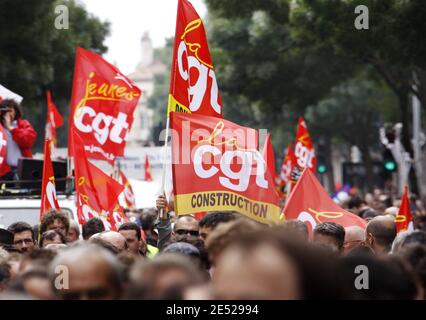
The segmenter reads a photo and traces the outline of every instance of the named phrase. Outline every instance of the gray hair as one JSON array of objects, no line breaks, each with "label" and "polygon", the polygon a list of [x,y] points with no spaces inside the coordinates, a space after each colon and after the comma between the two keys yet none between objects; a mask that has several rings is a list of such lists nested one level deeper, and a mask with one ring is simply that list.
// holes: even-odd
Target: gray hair
[{"label": "gray hair", "polygon": [[412,231],[405,231],[398,233],[394,240],[392,244],[391,250],[390,254],[395,254],[400,248],[405,239],[408,235],[412,233]]}]

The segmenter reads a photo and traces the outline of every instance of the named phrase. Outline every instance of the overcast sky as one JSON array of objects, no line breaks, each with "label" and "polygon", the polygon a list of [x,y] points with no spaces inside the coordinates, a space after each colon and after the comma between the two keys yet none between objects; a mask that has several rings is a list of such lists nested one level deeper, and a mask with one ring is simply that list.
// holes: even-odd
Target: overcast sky
[{"label": "overcast sky", "polygon": [[[177,0],[78,0],[85,5],[88,11],[99,17],[103,21],[108,20],[111,24],[111,35],[107,38],[105,42],[109,49],[105,57],[110,63],[116,63],[118,67],[123,73],[127,74],[133,71],[140,60],[140,40],[144,32],[148,31],[153,41],[154,47],[159,47],[165,45],[165,39],[174,35],[175,29],[177,4]],[[203,18],[206,14],[207,10],[204,4],[203,0],[191,0],[191,2],[199,14]]]}]

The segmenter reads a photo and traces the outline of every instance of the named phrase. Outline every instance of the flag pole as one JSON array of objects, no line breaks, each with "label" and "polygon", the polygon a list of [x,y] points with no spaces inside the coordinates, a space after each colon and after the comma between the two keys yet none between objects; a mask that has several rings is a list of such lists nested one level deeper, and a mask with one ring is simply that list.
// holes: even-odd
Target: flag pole
[{"label": "flag pole", "polygon": [[[162,163],[163,167],[162,173],[161,190],[160,188],[161,194],[161,195],[165,194],[165,181],[166,171],[167,157],[168,137],[169,134],[170,118],[168,114],[166,124],[165,140],[163,148],[163,159]],[[167,214],[166,209],[162,208],[159,211],[159,216],[161,220],[166,220],[167,218]]]}]

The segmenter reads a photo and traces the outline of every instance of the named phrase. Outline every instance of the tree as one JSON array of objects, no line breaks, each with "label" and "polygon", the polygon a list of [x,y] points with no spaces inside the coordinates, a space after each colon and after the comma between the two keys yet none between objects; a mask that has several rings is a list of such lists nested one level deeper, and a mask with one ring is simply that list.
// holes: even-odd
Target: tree
[{"label": "tree", "polygon": [[[0,5],[0,21],[4,22],[0,31],[0,83],[24,97],[23,103],[25,115],[32,123],[39,134],[37,140],[36,149],[41,150],[44,133],[44,128],[46,113],[46,105],[45,90],[52,89],[53,97],[65,120],[68,119],[75,51],[77,45],[102,54],[108,50],[103,43],[109,32],[109,24],[100,20],[87,12],[83,6],[74,0],[40,0],[36,1],[16,0],[1,0]],[[55,7],[60,4],[65,4],[69,10],[69,30],[59,30],[55,28]],[[62,127],[58,132],[59,145],[66,143],[67,129]]]}]

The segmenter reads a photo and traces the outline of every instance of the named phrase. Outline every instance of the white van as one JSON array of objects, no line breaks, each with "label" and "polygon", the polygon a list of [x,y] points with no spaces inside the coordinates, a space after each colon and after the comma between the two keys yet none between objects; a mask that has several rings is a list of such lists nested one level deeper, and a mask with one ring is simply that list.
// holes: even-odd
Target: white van
[{"label": "white van", "polygon": [[[4,199],[0,198],[0,228],[7,229],[8,226],[15,222],[21,221],[29,223],[32,226],[40,223],[40,214],[41,198],[27,198],[23,197],[21,198],[6,198]],[[75,196],[65,197],[67,196],[58,195],[58,202],[61,209],[64,213],[68,214],[70,221],[73,220],[78,221],[76,205],[75,200]]]}]

